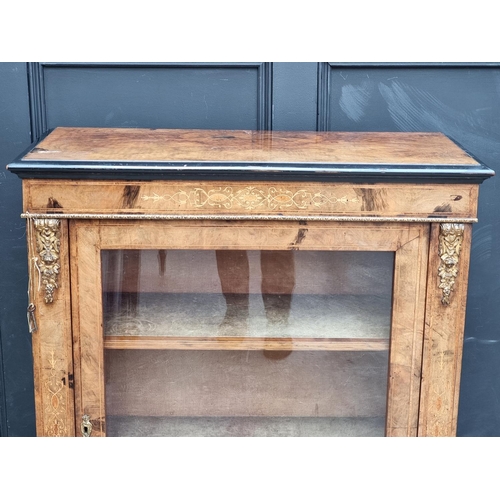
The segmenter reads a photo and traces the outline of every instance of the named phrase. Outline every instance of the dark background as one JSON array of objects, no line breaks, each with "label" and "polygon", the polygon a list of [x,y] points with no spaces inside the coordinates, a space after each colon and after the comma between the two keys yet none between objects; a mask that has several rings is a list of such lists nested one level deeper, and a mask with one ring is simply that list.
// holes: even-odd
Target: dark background
[{"label": "dark background", "polygon": [[[24,221],[18,217],[22,211],[21,180],[3,168],[47,130],[57,126],[74,126],[306,130],[389,131],[440,131],[454,139],[491,168],[500,171],[500,64],[268,63],[182,63],[126,64],[12,63],[0,63],[0,436],[34,436],[35,428],[31,343],[26,321],[27,293],[27,265]],[[480,187],[479,223],[474,226],[458,424],[458,436],[500,436],[500,196],[498,175]]]}]

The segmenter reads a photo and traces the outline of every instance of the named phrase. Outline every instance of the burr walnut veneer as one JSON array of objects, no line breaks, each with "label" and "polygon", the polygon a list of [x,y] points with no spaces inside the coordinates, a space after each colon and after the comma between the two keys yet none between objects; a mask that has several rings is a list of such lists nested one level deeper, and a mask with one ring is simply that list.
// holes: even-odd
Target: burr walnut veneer
[{"label": "burr walnut veneer", "polygon": [[7,167],[23,179],[23,217],[27,219],[30,274],[28,321],[33,341],[37,434],[43,436],[167,435],[310,436],[340,435],[455,436],[472,223],[476,222],[479,184],[494,173],[444,135],[437,133],[367,133],[69,128],[56,128]]}]

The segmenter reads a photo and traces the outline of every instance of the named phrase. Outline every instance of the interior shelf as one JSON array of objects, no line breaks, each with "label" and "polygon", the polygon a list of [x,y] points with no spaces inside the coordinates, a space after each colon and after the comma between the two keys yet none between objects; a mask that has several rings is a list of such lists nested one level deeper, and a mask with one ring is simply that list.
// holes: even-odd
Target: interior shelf
[{"label": "interior shelf", "polygon": [[125,416],[107,416],[107,436],[121,436],[140,437],[144,436],[161,437],[228,437],[232,436],[249,437],[353,437],[385,436],[385,417],[344,418],[292,417],[207,417],[200,418],[192,417],[147,417]]},{"label": "interior shelf", "polygon": [[366,339],[344,338],[339,339],[311,338],[266,338],[234,337],[170,337],[148,336],[105,336],[104,345],[105,349],[131,349],[170,350],[261,350],[284,351],[321,351],[382,351],[389,349],[389,339]]},{"label": "interior shelf", "polygon": [[143,293],[105,297],[104,319],[105,349],[144,349],[271,350],[386,350],[389,345],[391,309],[390,297],[367,295],[327,295],[315,294],[294,295],[280,303],[280,296],[273,298],[273,308],[267,307],[260,294],[252,294],[247,298],[238,297],[234,304],[228,306],[222,294],[175,294]]}]

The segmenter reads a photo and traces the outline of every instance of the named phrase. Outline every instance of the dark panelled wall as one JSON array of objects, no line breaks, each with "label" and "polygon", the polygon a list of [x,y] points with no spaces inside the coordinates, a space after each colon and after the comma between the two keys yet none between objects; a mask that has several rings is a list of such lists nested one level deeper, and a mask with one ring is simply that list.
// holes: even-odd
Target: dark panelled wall
[{"label": "dark panelled wall", "polygon": [[[50,127],[67,126],[214,128],[295,130],[337,130],[442,131],[498,172],[500,165],[500,64],[472,65],[289,63],[116,64],[0,63],[0,164],[5,165]],[[500,436],[500,273],[500,180],[494,178],[481,185],[479,221],[474,231],[459,413],[458,436]],[[24,222],[19,217],[21,210],[21,182],[16,176],[0,169],[1,244],[0,250],[0,432],[2,436],[32,436],[35,432],[30,340],[26,325],[27,272]]]},{"label": "dark panelled wall", "polygon": [[27,436],[34,435],[33,391],[30,338],[26,328],[27,266],[25,234],[25,225],[18,215],[22,209],[21,181],[5,170],[5,165],[30,145],[30,121],[27,72],[26,64],[19,63],[1,63],[0,68],[0,270],[0,435]]}]

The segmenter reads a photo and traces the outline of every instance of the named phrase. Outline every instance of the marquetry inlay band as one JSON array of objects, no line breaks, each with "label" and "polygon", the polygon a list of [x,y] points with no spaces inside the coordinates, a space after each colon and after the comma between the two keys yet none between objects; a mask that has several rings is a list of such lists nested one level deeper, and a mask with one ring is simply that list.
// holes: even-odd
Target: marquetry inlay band
[{"label": "marquetry inlay band", "polygon": [[239,189],[228,186],[208,190],[197,188],[189,190],[180,190],[171,194],[162,194],[144,195],[141,199],[145,201],[160,202],[165,205],[181,206],[187,208],[202,209],[208,207],[219,209],[229,209],[242,208],[246,210],[282,210],[289,208],[304,210],[313,207],[318,208],[332,206],[339,204],[360,203],[361,201],[357,196],[350,198],[346,195],[340,196],[328,191],[311,191],[307,189],[301,189],[292,191],[284,188],[273,187],[261,188],[250,186]]},{"label": "marquetry inlay band", "polygon": [[51,351],[48,361],[50,369],[44,384],[45,392],[45,435],[52,437],[64,436],[67,434],[66,425],[66,418],[65,385],[60,376],[61,372],[56,365],[56,357],[54,351]]}]

